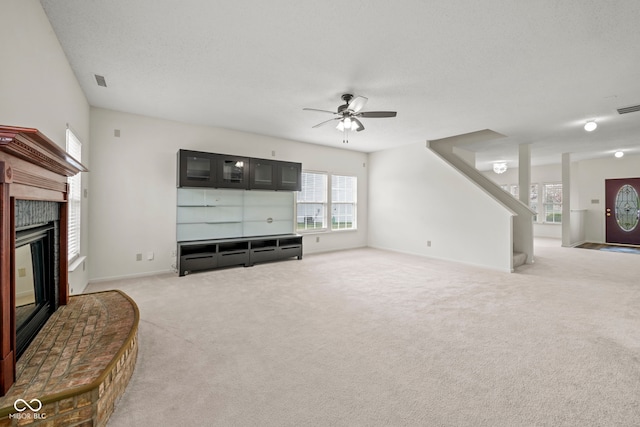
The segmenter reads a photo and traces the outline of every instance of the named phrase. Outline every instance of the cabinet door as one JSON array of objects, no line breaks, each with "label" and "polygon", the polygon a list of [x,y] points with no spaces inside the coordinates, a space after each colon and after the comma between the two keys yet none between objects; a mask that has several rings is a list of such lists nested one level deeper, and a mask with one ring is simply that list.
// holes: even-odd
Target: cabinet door
[{"label": "cabinet door", "polygon": [[276,190],[277,184],[276,179],[278,162],[272,160],[258,159],[250,158],[250,183],[249,188],[252,189]]},{"label": "cabinet door", "polygon": [[301,174],[302,166],[300,163],[282,162],[278,162],[278,175],[277,188],[278,190],[301,191]]},{"label": "cabinet door", "polygon": [[217,187],[222,188],[232,188],[249,189],[249,158],[245,157],[218,155],[217,159],[218,172]]},{"label": "cabinet door", "polygon": [[217,177],[216,170],[216,154],[187,150],[179,150],[178,155],[178,171],[177,176],[178,180],[177,187],[213,187]]}]

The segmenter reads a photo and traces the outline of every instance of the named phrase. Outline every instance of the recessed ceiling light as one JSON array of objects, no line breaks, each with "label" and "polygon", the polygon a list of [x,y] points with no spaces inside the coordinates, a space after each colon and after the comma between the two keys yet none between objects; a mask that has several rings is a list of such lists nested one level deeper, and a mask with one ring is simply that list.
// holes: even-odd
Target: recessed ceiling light
[{"label": "recessed ceiling light", "polygon": [[589,132],[593,131],[597,128],[597,124],[595,121],[591,120],[587,122],[586,122],[584,126],[584,129]]},{"label": "recessed ceiling light", "polygon": [[622,151],[618,151],[613,155],[617,158],[620,158],[624,156],[624,152]]},{"label": "recessed ceiling light", "polygon": [[594,121],[593,120],[586,122],[586,124],[584,126],[585,131],[586,131],[590,132],[595,130],[597,127],[597,123]]}]

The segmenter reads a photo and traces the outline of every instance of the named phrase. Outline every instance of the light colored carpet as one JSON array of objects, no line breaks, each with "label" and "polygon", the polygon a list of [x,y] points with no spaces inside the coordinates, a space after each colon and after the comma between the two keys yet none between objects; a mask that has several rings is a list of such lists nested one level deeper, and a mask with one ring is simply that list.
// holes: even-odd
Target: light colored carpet
[{"label": "light colored carpet", "polygon": [[122,288],[140,307],[139,359],[132,379],[108,426],[138,426],[640,426],[640,266],[637,255],[563,248],[555,240],[538,240],[535,265],[524,266],[510,274],[368,248],[307,256],[303,259],[181,276],[167,275],[89,285],[88,291]]}]

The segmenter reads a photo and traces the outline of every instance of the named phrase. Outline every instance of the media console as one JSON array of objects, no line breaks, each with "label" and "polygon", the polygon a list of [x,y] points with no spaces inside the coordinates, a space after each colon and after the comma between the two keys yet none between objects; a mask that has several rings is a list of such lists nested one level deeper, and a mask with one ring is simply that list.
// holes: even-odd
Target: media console
[{"label": "media console", "polygon": [[281,260],[294,257],[302,260],[302,236],[293,234],[283,235],[222,239],[218,239],[198,241],[178,242],[177,257],[179,277],[194,272],[208,270],[225,267],[242,265],[246,267],[259,263]]}]

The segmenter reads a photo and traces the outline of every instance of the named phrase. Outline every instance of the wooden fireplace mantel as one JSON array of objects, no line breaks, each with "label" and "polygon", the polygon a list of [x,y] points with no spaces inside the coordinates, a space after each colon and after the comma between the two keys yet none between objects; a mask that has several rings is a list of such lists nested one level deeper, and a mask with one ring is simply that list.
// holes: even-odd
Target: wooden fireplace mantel
[{"label": "wooden fireplace mantel", "polygon": [[15,251],[15,199],[52,201],[60,203],[60,250],[59,305],[65,305],[69,299],[68,284],[67,230],[68,213],[67,202],[68,185],[67,178],[89,170],[35,128],[0,126],[0,395],[4,395],[15,381],[16,347],[14,255]]}]

